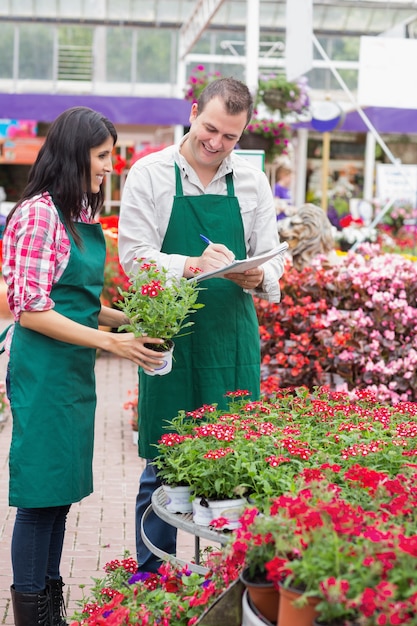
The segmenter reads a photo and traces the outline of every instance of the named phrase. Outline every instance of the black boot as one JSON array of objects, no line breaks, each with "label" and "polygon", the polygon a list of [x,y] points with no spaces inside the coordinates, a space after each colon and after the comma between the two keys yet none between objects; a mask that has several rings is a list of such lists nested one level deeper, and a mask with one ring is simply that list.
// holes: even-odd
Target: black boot
[{"label": "black boot", "polygon": [[64,618],[66,615],[65,604],[63,595],[63,591],[64,584],[61,577],[58,579],[47,579],[46,590],[49,597],[51,617],[51,626],[67,626],[67,623]]},{"label": "black boot", "polygon": [[50,616],[49,599],[45,590],[35,593],[17,592],[12,584],[11,589],[12,602],[15,622],[15,626],[50,626]]}]

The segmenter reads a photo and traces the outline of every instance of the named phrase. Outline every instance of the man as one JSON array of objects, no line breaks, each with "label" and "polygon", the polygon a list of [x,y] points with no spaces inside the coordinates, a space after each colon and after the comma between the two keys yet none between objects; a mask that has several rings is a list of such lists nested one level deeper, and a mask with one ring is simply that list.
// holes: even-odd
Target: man
[{"label": "man", "polygon": [[[246,85],[232,78],[223,78],[209,84],[191,109],[190,130],[178,146],[172,146],[137,161],[129,172],[122,198],[119,226],[119,251],[121,263],[127,273],[134,270],[135,259],[153,260],[177,276],[192,277],[195,268],[207,271],[219,268],[233,261],[269,251],[279,244],[272,191],[265,174],[247,160],[232,152],[251,117],[253,105],[252,97]],[[243,274],[230,274],[228,279],[217,278],[204,281],[205,291],[200,292],[198,300],[206,305],[193,316],[194,325],[189,335],[176,339],[174,371],[165,376],[149,376],[139,370],[139,456],[149,460],[155,456],[155,445],[165,431],[163,426],[181,410],[191,411],[205,404],[215,403],[226,409],[225,392],[247,388],[255,401],[260,394],[260,346],[258,326],[252,293],[278,303],[280,296],[278,280],[283,271],[283,261],[279,257]],[[148,463],[141,477],[136,506],[137,557],[140,571],[157,571],[160,563],[142,542],[140,528],[142,516],[150,502],[153,491],[160,485],[153,466]],[[152,514],[147,519],[145,533],[155,546],[171,554],[176,551],[176,530]],[[204,243],[201,234],[210,242]]]}]

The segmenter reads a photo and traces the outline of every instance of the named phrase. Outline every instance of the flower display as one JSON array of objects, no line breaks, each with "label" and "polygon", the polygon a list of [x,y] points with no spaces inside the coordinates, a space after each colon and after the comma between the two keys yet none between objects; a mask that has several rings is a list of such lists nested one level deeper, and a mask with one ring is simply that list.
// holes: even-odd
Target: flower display
[{"label": "flower display", "polygon": [[212,554],[207,560],[208,573],[204,575],[193,572],[185,566],[181,568],[168,563],[161,565],[158,574],[146,573],[137,573],[138,563],[128,555],[121,559],[115,559],[105,565],[105,577],[96,581],[91,598],[84,598],[84,605],[82,611],[76,614],[71,626],[84,625],[96,626],[103,623],[131,625],[138,624],[162,624],[166,626],[193,626],[208,604],[218,598],[224,590],[238,575],[232,564],[229,571],[221,565],[217,554]]},{"label": "flower display", "polygon": [[281,120],[277,120],[272,118],[259,118],[256,109],[254,115],[247,126],[241,138],[239,143],[241,147],[246,149],[248,137],[261,137],[265,142],[262,149],[265,149],[265,157],[267,161],[272,161],[276,156],[288,154],[292,134],[291,127]]},{"label": "flower display", "polygon": [[[388,623],[412,624],[416,608],[417,595],[413,591],[417,575],[415,549],[415,519],[416,449],[415,444],[417,404],[407,402],[391,407],[379,403],[372,394],[360,391],[351,395],[322,389],[310,394],[298,389],[271,400],[268,422],[281,425],[273,435],[277,449],[274,462],[267,458],[268,470],[259,472],[259,480],[273,484],[272,471],[276,476],[273,496],[256,500],[257,507],[248,507],[240,519],[241,524],[225,549],[225,562],[248,569],[254,575],[261,573],[278,588],[280,584],[301,589],[304,598],[312,595],[320,600],[316,608],[322,621],[357,619],[358,623],[372,625]],[[391,617],[394,621],[378,621],[379,614]],[[291,466],[291,458],[298,458],[298,465]]]},{"label": "flower display", "polygon": [[[257,424],[258,419],[250,417],[252,412],[256,415],[264,409],[257,403],[252,403],[246,399],[249,395],[247,391],[241,390],[230,394],[230,413],[219,411],[215,405],[205,405],[194,411],[188,413],[180,412],[178,416],[166,424],[169,433],[163,435],[157,446],[158,457],[154,460],[161,481],[166,484],[190,486],[195,496],[218,500],[234,498],[254,493],[257,476],[260,451],[265,447],[265,455],[274,451],[273,444],[269,436],[269,428],[267,424]],[[246,409],[236,413],[243,404]],[[235,393],[240,400],[236,401]]]},{"label": "flower display", "polygon": [[339,229],[334,229],[334,240],[339,243],[341,249],[346,251],[353,245],[357,243],[371,242],[372,243],[376,242],[378,234],[376,228],[365,226],[364,221],[360,218],[355,218],[350,214],[340,217],[339,224]]},{"label": "flower display", "polygon": [[272,111],[279,111],[282,115],[295,114],[300,115],[307,112],[310,104],[308,84],[307,77],[302,77],[294,82],[288,81],[284,73],[260,75],[258,82],[257,102],[263,101],[266,106]]},{"label": "flower display", "polygon": [[[232,497],[244,493],[261,507],[271,497],[291,489],[295,478],[305,467],[314,467],[326,462],[338,464],[343,460],[345,467],[354,463],[363,455],[362,464],[373,463],[373,453],[384,451],[385,471],[395,473],[404,461],[404,450],[393,437],[397,422],[408,411],[414,415],[417,405],[409,403],[400,403],[392,407],[382,405],[368,392],[360,391],[350,400],[348,394],[340,392],[325,393],[325,387],[319,392],[309,393],[305,387],[298,387],[294,397],[291,390],[280,390],[272,399],[253,402],[243,396],[232,404],[229,411],[220,411],[212,404],[189,413],[182,412],[173,420],[166,423],[171,432],[163,435],[157,447],[159,456],[155,462],[163,481],[179,478],[181,483],[189,485],[198,495],[209,497]],[[345,428],[344,423],[348,417],[353,424],[358,420],[360,427]],[[413,455],[413,438],[402,443],[410,448]],[[389,416],[391,431],[387,428],[388,418],[378,427],[384,416]],[[366,427],[368,421],[375,425]]]},{"label": "flower display", "polygon": [[[409,517],[409,512],[414,506],[415,472],[404,466],[405,474],[390,480],[385,472],[356,466],[344,472],[340,466],[332,468],[328,463],[312,472],[305,472],[298,482],[297,488],[274,499],[266,515],[259,515],[258,509],[247,509],[241,519],[241,525],[226,550],[226,561],[236,564],[251,564],[264,555],[266,576],[278,589],[280,585],[295,587],[302,592],[301,603],[308,596],[319,599],[316,607],[320,623],[343,624],[347,621],[375,626],[379,624],[412,624],[416,609],[417,594],[413,592],[417,574],[414,546],[415,539],[413,521]],[[332,475],[342,477],[352,485],[341,496],[338,482],[333,482]],[[355,498],[366,500],[367,506],[349,501],[355,490]],[[370,491],[376,498],[376,503],[369,497]],[[390,621],[381,621],[382,615]]]},{"label": "flower display", "polygon": [[[302,603],[309,596],[315,597],[320,621],[344,626],[348,621],[369,626],[389,624],[414,624],[417,607],[416,517],[417,474],[416,469],[417,403],[400,402],[393,406],[379,402],[373,393],[359,390],[351,393],[333,392],[324,387],[311,392],[303,387],[279,391],[273,398],[251,402],[244,390],[229,393],[229,411],[220,411],[212,404],[190,413],[180,412],[176,420],[178,438],[163,442],[171,450],[178,448],[191,452],[194,446],[186,447],[186,441],[200,442],[210,451],[216,438],[216,450],[226,450],[214,459],[215,463],[228,458],[230,466],[245,460],[252,484],[249,490],[252,500],[240,518],[240,524],[222,550],[208,559],[205,577],[165,563],[156,575],[136,574],[137,565],[132,559],[116,560],[106,566],[106,576],[93,586],[93,600],[86,599],[81,613],[74,624],[124,623],[129,624],[163,623],[174,626],[192,626],[210,603],[247,568],[253,574],[260,571],[277,587],[281,585],[300,587]],[[213,525],[221,529],[228,520],[218,519]],[[191,475],[198,462],[189,465]],[[230,447],[236,454],[228,457]]]},{"label": "flower display", "polygon": [[261,365],[262,391],[267,394],[276,388],[304,384],[310,388],[325,383],[328,375],[341,377],[348,389],[369,389],[375,392],[382,401],[393,402],[417,399],[416,363],[417,359],[417,267],[415,262],[397,254],[381,254],[377,244],[366,244],[361,247],[361,254],[349,253],[334,265],[329,265],[326,258],[317,257],[310,266],[300,272],[288,265],[280,281],[282,297],[279,305],[257,299],[256,306],[260,328],[262,361]]},{"label": "flower display", "polygon": [[130,418],[130,423],[132,430],[137,431],[138,429],[138,386],[137,384],[133,390],[128,390],[127,395],[128,393],[128,398],[123,405],[123,409],[129,412]]},{"label": "flower display", "polygon": [[198,65],[193,68],[192,72],[188,78],[184,96],[186,100],[196,103],[201,93],[208,84],[214,80],[221,78],[221,74],[217,71],[211,72],[207,71],[204,65]]},{"label": "flower display", "polygon": [[[199,291],[205,289],[196,281],[190,281],[183,277],[170,276],[166,268],[159,268],[156,263],[142,260],[138,264],[137,270],[130,278],[130,284],[127,290],[118,289],[122,299],[115,304],[122,310],[129,319],[129,323],[121,326],[118,330],[126,330],[133,333],[137,336],[145,336],[162,338],[166,342],[160,346],[165,350],[169,349],[169,342],[174,337],[184,335],[183,331],[195,324],[188,317],[205,305],[197,302]],[[201,270],[196,269],[196,273]]]},{"label": "flower display", "polygon": [[[413,204],[405,200],[397,200],[389,210],[385,214],[383,218],[382,223],[390,228],[395,236],[404,226],[413,229],[415,226],[417,218],[417,207],[413,206]],[[381,208],[377,205],[376,212]]]}]

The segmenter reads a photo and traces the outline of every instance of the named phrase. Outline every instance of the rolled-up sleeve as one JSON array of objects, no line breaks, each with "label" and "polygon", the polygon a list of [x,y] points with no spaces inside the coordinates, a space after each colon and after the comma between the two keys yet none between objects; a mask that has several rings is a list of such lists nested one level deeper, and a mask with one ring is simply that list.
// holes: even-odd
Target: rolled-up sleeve
[{"label": "rolled-up sleeve", "polygon": [[136,259],[146,259],[154,261],[160,266],[167,268],[169,272],[179,276],[183,275],[184,267],[187,257],[179,254],[167,254],[160,252],[169,222],[175,191],[175,164],[173,152],[171,148],[137,161],[129,172],[123,192],[119,221],[119,228],[118,241],[120,262],[127,275],[134,270]]},{"label": "rolled-up sleeve", "polygon": [[44,311],[54,308],[54,302],[50,297],[52,286],[63,273],[69,256],[70,243],[55,211],[44,197],[40,197],[34,200],[23,203],[14,213],[6,230],[3,243],[3,274],[8,287],[9,305],[17,321],[23,311]]}]

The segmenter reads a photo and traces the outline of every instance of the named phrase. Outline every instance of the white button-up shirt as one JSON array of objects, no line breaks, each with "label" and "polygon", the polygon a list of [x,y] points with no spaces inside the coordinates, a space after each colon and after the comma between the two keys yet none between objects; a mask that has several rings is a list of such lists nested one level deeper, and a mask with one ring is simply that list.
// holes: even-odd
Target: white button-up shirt
[{"label": "white button-up shirt", "polygon": [[[259,255],[273,249],[279,245],[273,194],[266,175],[250,161],[237,154],[233,153],[223,161],[214,177],[207,187],[203,186],[195,172],[180,153],[178,144],[151,154],[138,160],[130,169],[123,192],[119,223],[119,251],[120,261],[127,274],[134,268],[135,259],[145,258],[154,261],[179,277],[183,275],[187,257],[183,255],[162,253],[161,249],[170,218],[175,192],[175,162],[180,167],[184,195],[194,195],[206,194],[227,195],[226,174],[232,171],[235,194],[238,198],[244,230],[247,257]],[[278,256],[263,265],[264,277],[262,286],[256,290],[255,294],[276,303],[280,300],[280,290],[278,280],[283,272],[283,256]]]}]

